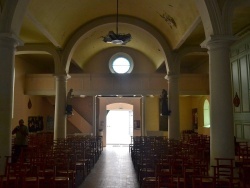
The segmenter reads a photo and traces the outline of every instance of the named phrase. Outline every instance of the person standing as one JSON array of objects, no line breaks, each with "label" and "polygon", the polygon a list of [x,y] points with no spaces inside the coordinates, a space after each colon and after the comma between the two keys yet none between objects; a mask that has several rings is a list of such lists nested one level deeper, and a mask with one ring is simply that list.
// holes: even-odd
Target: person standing
[{"label": "person standing", "polygon": [[19,120],[19,125],[14,128],[12,132],[12,135],[16,135],[14,142],[14,148],[12,156],[12,161],[13,163],[17,162],[23,149],[27,148],[28,144],[28,139],[29,131],[28,126],[24,125],[24,120],[22,119]]}]

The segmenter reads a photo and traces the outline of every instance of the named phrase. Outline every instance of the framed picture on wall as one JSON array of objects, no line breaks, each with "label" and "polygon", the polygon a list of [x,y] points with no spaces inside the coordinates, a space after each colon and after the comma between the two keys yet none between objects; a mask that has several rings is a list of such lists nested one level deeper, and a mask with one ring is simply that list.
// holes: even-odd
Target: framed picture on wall
[{"label": "framed picture on wall", "polygon": [[42,131],[44,127],[43,118],[42,116],[29,116],[28,119],[28,124],[29,132],[37,132]]},{"label": "framed picture on wall", "polygon": [[48,131],[54,131],[54,117],[52,116],[47,116],[46,129]]},{"label": "framed picture on wall", "polygon": [[141,128],[140,124],[140,120],[134,120],[134,129],[140,129]]},{"label": "framed picture on wall", "polygon": [[192,120],[193,130],[197,130],[198,128],[198,110],[199,109],[196,108],[192,109]]}]

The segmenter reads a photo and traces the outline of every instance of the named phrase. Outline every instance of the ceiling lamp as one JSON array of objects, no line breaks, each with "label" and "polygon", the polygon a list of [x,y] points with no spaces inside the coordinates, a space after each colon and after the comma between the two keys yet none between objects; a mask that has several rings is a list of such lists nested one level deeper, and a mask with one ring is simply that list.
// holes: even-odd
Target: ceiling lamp
[{"label": "ceiling lamp", "polygon": [[131,39],[131,34],[127,33],[129,34],[124,34],[118,33],[118,0],[117,1],[117,7],[116,24],[116,33],[113,31],[109,31],[109,32],[104,38],[103,36],[103,41],[107,43],[118,44],[124,45],[130,41]]}]

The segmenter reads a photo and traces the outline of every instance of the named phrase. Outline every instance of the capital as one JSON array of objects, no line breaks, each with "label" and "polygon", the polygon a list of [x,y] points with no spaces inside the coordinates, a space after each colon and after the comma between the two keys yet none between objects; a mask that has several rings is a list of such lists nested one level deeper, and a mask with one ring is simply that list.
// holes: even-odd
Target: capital
[{"label": "capital", "polygon": [[201,47],[203,48],[212,49],[220,47],[230,46],[230,44],[234,42],[237,38],[231,35],[213,35],[209,37],[205,40],[205,41],[201,43]]},{"label": "capital", "polygon": [[19,46],[20,46],[24,45],[23,41],[20,39],[19,38],[19,37],[12,33],[0,33],[0,43],[7,44],[5,45],[10,45],[10,44],[14,46],[14,47]]},{"label": "capital", "polygon": [[66,80],[71,78],[71,76],[69,74],[63,73],[60,74],[60,73],[52,75],[58,79],[62,79]]},{"label": "capital", "polygon": [[166,80],[170,80],[177,79],[179,78],[179,74],[172,74],[170,73],[164,77]]}]

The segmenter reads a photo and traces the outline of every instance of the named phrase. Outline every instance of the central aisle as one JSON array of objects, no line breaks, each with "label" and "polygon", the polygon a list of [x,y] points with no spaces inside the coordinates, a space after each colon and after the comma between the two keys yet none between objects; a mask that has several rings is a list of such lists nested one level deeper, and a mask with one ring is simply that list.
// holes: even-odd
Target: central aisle
[{"label": "central aisle", "polygon": [[136,173],[134,169],[129,151],[128,145],[121,145],[115,146],[111,145],[107,145],[107,147],[104,147],[103,151],[99,159],[90,173],[78,188],[139,188]]}]

